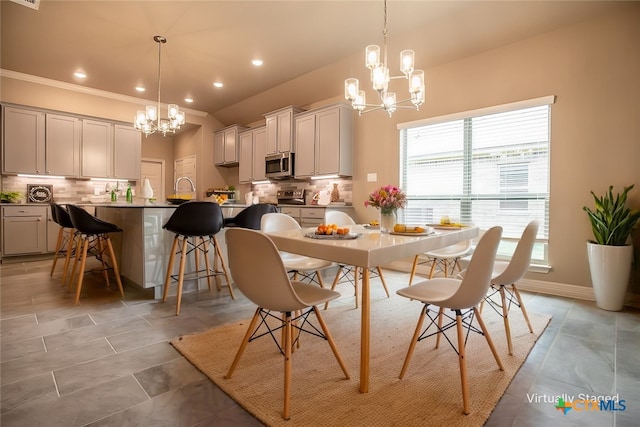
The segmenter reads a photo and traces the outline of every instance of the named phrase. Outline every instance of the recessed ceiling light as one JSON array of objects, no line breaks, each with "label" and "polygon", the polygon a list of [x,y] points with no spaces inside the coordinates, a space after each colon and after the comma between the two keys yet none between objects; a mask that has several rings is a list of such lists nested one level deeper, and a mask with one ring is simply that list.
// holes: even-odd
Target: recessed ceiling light
[{"label": "recessed ceiling light", "polygon": [[214,82],[213,85],[214,87],[219,88],[223,87],[223,83],[221,82]]},{"label": "recessed ceiling light", "polygon": [[192,103],[194,100],[192,98],[188,98],[188,97],[183,100],[188,103]]},{"label": "recessed ceiling light", "polygon": [[251,61],[253,65],[258,67],[263,65],[263,60],[259,59],[254,59]]},{"label": "recessed ceiling light", "polygon": [[140,86],[136,86],[135,89],[136,91],[141,92],[145,92],[146,89],[144,87]]},{"label": "recessed ceiling light", "polygon": [[77,78],[81,79],[85,79],[87,76],[85,72],[81,71],[76,71],[75,73],[74,71],[74,76]]}]

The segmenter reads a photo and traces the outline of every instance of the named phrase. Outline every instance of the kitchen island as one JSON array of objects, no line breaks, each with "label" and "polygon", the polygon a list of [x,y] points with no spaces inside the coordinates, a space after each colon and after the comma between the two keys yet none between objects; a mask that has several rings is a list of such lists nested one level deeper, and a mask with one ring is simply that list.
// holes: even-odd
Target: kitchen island
[{"label": "kitchen island", "polygon": [[[178,206],[169,204],[145,204],[116,202],[87,205],[95,207],[95,215],[101,219],[117,225],[122,229],[123,233],[112,233],[111,238],[123,279],[128,283],[132,283],[146,289],[153,288],[155,299],[161,299],[172,243],[175,235],[162,228]],[[232,217],[248,205],[226,204],[222,206],[223,217]],[[216,236],[226,264],[226,246],[223,229]],[[185,291],[200,289],[200,283],[193,280],[185,283]],[[188,260],[187,271],[194,269],[192,256]],[[177,274],[178,262],[174,267],[174,274]],[[205,281],[202,286],[207,286]],[[174,288],[171,293],[176,293]]]}]

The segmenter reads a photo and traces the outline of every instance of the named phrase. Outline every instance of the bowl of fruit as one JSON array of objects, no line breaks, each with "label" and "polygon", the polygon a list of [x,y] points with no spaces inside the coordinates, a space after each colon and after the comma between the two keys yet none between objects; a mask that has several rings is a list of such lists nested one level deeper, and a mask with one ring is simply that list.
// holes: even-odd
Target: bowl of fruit
[{"label": "bowl of fruit", "polygon": [[320,224],[310,233],[306,234],[307,237],[318,239],[354,239],[360,236],[362,234],[356,233],[351,233],[349,227],[339,227],[335,224]]}]

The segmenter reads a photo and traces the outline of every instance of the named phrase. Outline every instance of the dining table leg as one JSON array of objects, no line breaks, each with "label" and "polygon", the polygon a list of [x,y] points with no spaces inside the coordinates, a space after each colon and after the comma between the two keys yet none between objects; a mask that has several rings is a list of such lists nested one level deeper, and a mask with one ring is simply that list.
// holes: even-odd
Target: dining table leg
[{"label": "dining table leg", "polygon": [[370,334],[370,276],[368,268],[362,268],[362,297],[361,308],[362,312],[361,317],[361,349],[360,372],[360,393],[368,393],[369,387]]}]

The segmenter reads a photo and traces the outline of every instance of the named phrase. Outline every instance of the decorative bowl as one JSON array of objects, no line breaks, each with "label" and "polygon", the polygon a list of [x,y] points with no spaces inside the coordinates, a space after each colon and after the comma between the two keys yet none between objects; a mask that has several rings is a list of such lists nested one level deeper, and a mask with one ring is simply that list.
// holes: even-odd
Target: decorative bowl
[{"label": "decorative bowl", "polygon": [[173,198],[168,198],[166,199],[169,204],[178,205],[190,201],[191,199]]}]

